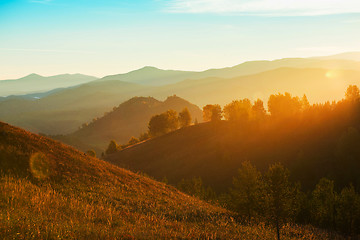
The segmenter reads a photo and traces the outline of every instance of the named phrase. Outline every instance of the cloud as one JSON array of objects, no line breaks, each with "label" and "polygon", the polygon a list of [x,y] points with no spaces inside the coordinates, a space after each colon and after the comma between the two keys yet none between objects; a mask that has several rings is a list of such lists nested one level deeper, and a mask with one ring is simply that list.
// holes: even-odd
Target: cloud
[{"label": "cloud", "polygon": [[267,16],[306,16],[323,15],[349,13],[360,13],[360,0],[170,0],[165,3],[165,11],[175,13],[207,13],[230,14],[252,15]]}]

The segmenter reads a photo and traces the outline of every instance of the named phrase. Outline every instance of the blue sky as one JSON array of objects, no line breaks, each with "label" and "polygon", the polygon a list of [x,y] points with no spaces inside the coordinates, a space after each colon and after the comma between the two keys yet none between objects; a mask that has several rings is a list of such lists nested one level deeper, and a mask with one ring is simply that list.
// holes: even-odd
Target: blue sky
[{"label": "blue sky", "polygon": [[17,78],[34,72],[45,76],[64,73],[81,73],[98,76],[120,73],[150,65],[165,69],[201,70],[235,65],[248,60],[275,59],[286,57],[302,57],[334,54],[343,52],[360,50],[360,1],[356,0],[215,0],[143,0],[139,1],[103,0],[0,0],[0,79]]}]

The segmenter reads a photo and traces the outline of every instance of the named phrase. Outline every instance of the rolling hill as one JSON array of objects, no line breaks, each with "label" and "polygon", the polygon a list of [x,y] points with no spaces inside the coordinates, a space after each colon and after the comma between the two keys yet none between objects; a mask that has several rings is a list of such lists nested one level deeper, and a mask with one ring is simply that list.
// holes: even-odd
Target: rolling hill
[{"label": "rolling hill", "polygon": [[332,110],[328,110],[329,106],[314,108],[301,117],[295,116],[282,119],[270,118],[260,124],[253,122],[234,122],[222,121],[217,123],[210,122],[204,123],[178,130],[160,137],[154,138],[147,141],[122,150],[106,157],[107,161],[134,171],[140,171],[159,179],[167,178],[171,184],[177,185],[182,179],[189,179],[195,177],[201,177],[205,183],[218,192],[226,192],[231,185],[233,177],[237,175],[237,171],[243,161],[250,161],[262,171],[266,170],[270,164],[280,162],[290,169],[293,180],[300,181],[304,189],[311,189],[323,177],[333,178],[340,188],[352,182],[357,189],[360,185],[359,171],[360,167],[358,159],[360,155],[359,148],[360,144],[359,121],[360,117],[358,105],[353,109],[344,103],[340,103]]},{"label": "rolling hill", "polygon": [[[192,238],[201,239],[273,239],[275,235],[274,231],[261,225],[247,226],[241,226],[234,221],[231,213],[219,207],[213,206],[197,199],[186,195],[171,187],[88,156],[72,148],[55,141],[36,135],[0,122],[0,164],[1,168],[0,183],[0,237],[11,239],[50,239],[54,238],[81,239],[184,239]],[[310,228],[292,227],[287,226],[283,228],[284,235],[283,239],[302,239],[312,237],[319,239],[327,239],[328,234]]]},{"label": "rolling hill", "polygon": [[71,134],[63,136],[58,136],[55,138],[74,146],[81,150],[85,151],[92,149],[97,150],[98,154],[105,150],[111,139],[113,139],[120,143],[125,144],[133,136],[138,137],[142,133],[147,132],[148,128],[148,123],[151,117],[171,109],[179,112],[186,107],[188,108],[192,116],[193,120],[198,119],[200,122],[202,118],[202,110],[198,107],[185,100],[175,96],[170,96],[163,102],[150,97],[135,97],[121,104],[111,112]]},{"label": "rolling hill", "polygon": [[20,79],[6,80],[0,80],[0,96],[18,95],[22,95],[34,93],[43,92],[49,91],[58,88],[64,88],[77,85],[87,83],[95,80],[98,78],[94,77],[80,74],[65,74],[47,77],[41,76],[37,74],[31,74]]}]

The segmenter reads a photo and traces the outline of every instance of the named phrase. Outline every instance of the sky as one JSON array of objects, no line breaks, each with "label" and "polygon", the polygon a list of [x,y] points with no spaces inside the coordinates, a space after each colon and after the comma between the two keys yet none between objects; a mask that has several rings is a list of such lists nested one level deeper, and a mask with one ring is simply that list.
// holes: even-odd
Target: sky
[{"label": "sky", "polygon": [[126,72],[146,66],[153,66],[163,69],[192,70],[199,71],[207,69],[234,66],[245,61],[278,59],[288,57],[302,57],[321,56],[353,51],[360,51],[360,0],[129,0],[0,0],[0,79],[10,79],[22,77],[31,73],[35,73],[46,76],[67,73],[81,73],[99,77]]}]

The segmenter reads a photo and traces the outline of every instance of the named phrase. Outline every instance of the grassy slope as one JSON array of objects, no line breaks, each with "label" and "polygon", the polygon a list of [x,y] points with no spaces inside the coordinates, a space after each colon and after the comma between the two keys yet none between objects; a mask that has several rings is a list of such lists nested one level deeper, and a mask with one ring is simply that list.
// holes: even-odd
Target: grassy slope
[{"label": "grassy slope", "polygon": [[[230,212],[188,196],[171,187],[83,154],[70,147],[54,141],[25,131],[0,122],[0,155],[2,175],[0,179],[0,238],[33,239],[134,239],[168,239],[172,238],[181,239],[197,238],[206,239],[273,239],[275,235],[273,231],[261,225],[257,226],[240,226],[233,221]],[[282,230],[286,233],[284,239],[324,239],[328,237],[325,233],[309,228],[295,228],[287,226]],[[48,167],[37,171],[31,171],[29,167],[29,159],[32,154],[42,152]],[[39,172],[48,173],[47,177],[39,178]]]}]

